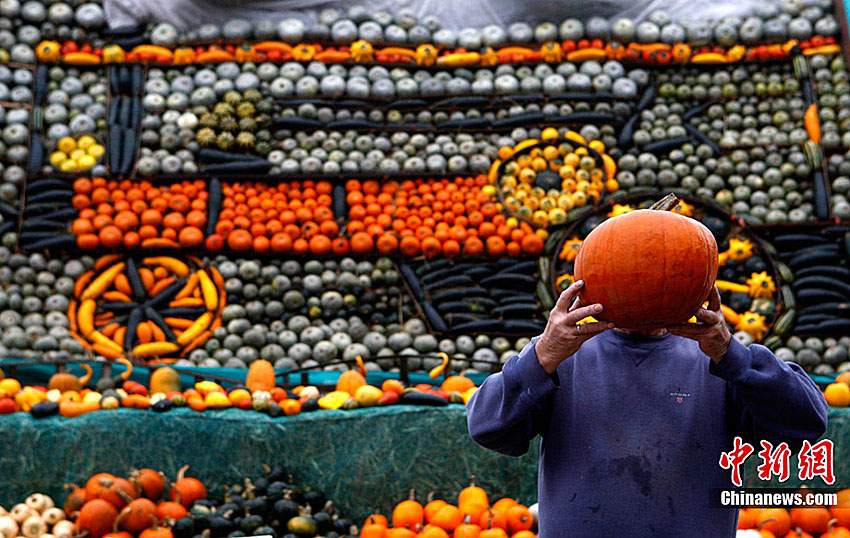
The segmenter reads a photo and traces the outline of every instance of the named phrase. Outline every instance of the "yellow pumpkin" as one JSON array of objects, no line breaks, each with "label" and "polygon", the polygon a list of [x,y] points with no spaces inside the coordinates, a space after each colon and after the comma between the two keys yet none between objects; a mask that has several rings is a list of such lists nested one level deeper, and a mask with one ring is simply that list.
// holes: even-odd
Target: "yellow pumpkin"
[{"label": "yellow pumpkin", "polygon": [[178,372],[172,368],[168,367],[156,368],[151,372],[149,381],[151,394],[161,393],[166,394],[170,392],[180,392],[182,388],[180,377]]},{"label": "yellow pumpkin", "polygon": [[42,41],[37,45],[35,50],[37,58],[40,62],[53,62],[58,61],[61,57],[61,51],[60,44],[55,41]]},{"label": "yellow pumpkin", "polygon": [[204,399],[207,408],[212,409],[221,409],[231,407],[231,402],[227,395],[222,392],[213,391],[208,393]]},{"label": "yellow pumpkin", "polygon": [[103,63],[124,63],[126,56],[125,52],[119,45],[110,45],[103,48],[102,55]]},{"label": "yellow pumpkin", "polygon": [[382,390],[372,385],[363,385],[357,389],[354,397],[360,407],[370,407],[376,405],[383,394]]},{"label": "yellow pumpkin", "polygon": [[268,361],[260,359],[252,362],[247,375],[245,384],[251,392],[260,391],[270,391],[275,385],[275,374],[273,365]]}]

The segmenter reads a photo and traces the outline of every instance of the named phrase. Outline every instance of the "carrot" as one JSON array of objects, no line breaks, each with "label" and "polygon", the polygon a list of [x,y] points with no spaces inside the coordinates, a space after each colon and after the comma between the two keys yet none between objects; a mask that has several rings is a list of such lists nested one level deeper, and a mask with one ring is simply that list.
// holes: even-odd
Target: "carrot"
[{"label": "carrot", "polygon": [[811,140],[817,144],[819,144],[821,140],[821,131],[818,113],[818,109],[816,104],[813,103],[808,106],[804,115],[804,124],[807,132]]},{"label": "carrot", "polygon": [[199,63],[207,63],[228,62],[235,61],[234,55],[222,50],[208,50],[197,55],[196,60]]},{"label": "carrot", "polygon": [[149,397],[144,395],[136,394],[128,395],[121,399],[121,406],[126,408],[141,409],[147,409],[152,405]]},{"label": "carrot", "polygon": [[65,63],[77,65],[96,65],[101,63],[101,57],[95,54],[78,51],[64,54],[62,59]]},{"label": "carrot", "polygon": [[153,237],[145,239],[141,242],[141,248],[179,248],[179,244],[172,240],[164,238]]},{"label": "carrot", "polygon": [[137,328],[137,336],[140,344],[149,344],[152,340],[152,332],[150,327],[147,322],[139,324]]},{"label": "carrot", "polygon": [[115,316],[113,312],[104,312],[95,316],[94,321],[96,326],[101,326],[112,320]]},{"label": "carrot", "polygon": [[103,335],[109,338],[112,338],[121,325],[116,321],[114,321],[101,328],[100,330]]},{"label": "carrot", "polygon": [[348,52],[335,50],[326,50],[321,52],[316,53],[313,59],[325,63],[338,63],[350,61],[351,57]]},{"label": "carrot", "polygon": [[77,303],[75,300],[71,300],[68,309],[67,314],[69,321],[69,325],[70,331],[75,332],[77,331]]},{"label": "carrot", "polygon": [[113,341],[120,346],[122,346],[126,335],[127,327],[121,324],[115,332],[112,337]]},{"label": "carrot", "polygon": [[157,342],[166,342],[166,337],[164,331],[152,321],[148,321],[153,337],[153,340]]},{"label": "carrot", "polygon": [[62,417],[69,418],[73,418],[94,411],[100,410],[100,401],[78,402],[69,401],[65,400],[59,404],[59,413]]},{"label": "carrot", "polygon": [[584,49],[580,49],[569,52],[566,57],[567,61],[572,62],[580,62],[592,60],[599,61],[603,61],[607,59],[607,53],[604,49],[592,48],[588,48]]},{"label": "carrot", "polygon": [[291,53],[292,47],[288,44],[283,42],[277,41],[264,41],[254,45],[254,50],[258,52],[266,52],[277,51],[283,54],[287,53]]},{"label": "carrot", "polygon": [[174,329],[186,329],[192,325],[194,321],[186,319],[173,317],[165,317],[164,320],[168,325]]},{"label": "carrot", "polygon": [[183,289],[175,296],[175,300],[178,300],[190,297],[197,288],[198,284],[198,277],[197,273],[192,273]]},{"label": "carrot", "polygon": [[122,274],[117,275],[114,283],[115,288],[120,292],[128,296],[133,296],[132,288],[127,277],[124,273],[120,273]]},{"label": "carrot", "polygon": [[191,297],[185,297],[187,298],[178,299],[170,302],[168,306],[172,308],[181,307],[200,307],[205,305],[203,299]]},{"label": "carrot", "polygon": [[138,268],[138,272],[144,288],[147,293],[150,294],[155,284],[155,278],[152,271],[146,267]]},{"label": "carrot", "polygon": [[155,296],[167,288],[175,282],[174,277],[170,277],[163,279],[156,283],[153,287],[150,293],[151,296]]},{"label": "carrot", "polygon": [[634,43],[630,43],[629,46],[630,49],[637,50],[641,52],[647,52],[645,51],[654,52],[663,50],[667,51],[671,51],[672,49],[671,45],[663,43],[654,43],[644,44]]},{"label": "carrot", "polygon": [[79,298],[83,291],[88,285],[92,279],[94,275],[94,271],[89,270],[80,276],[75,283],[74,294],[75,297]]},{"label": "carrot", "polygon": [[94,271],[100,271],[111,265],[119,261],[124,257],[120,254],[108,254],[100,257],[96,260],[94,267]]},{"label": "carrot", "polygon": [[131,298],[126,294],[120,291],[108,291],[103,294],[104,299],[110,302],[131,302]]}]

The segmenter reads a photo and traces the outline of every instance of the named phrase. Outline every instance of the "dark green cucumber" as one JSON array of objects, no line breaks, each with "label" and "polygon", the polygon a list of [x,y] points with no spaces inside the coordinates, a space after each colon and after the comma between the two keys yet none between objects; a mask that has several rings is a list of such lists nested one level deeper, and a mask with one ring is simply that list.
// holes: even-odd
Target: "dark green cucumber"
[{"label": "dark green cucumber", "polygon": [[539,334],[545,327],[545,322],[532,320],[518,319],[509,319],[504,322],[503,327],[503,331],[513,334]]},{"label": "dark green cucumber", "polygon": [[425,291],[446,287],[457,286],[470,286],[474,284],[473,279],[465,275],[456,275],[432,282],[424,287]]},{"label": "dark green cucumber", "polygon": [[444,406],[448,405],[447,400],[435,394],[431,394],[414,390],[401,393],[397,404],[409,405],[432,406]]},{"label": "dark green cucumber", "polygon": [[424,298],[423,292],[418,279],[413,270],[408,264],[403,263],[399,265],[399,270],[407,282],[410,288],[412,293],[416,299],[421,300]]},{"label": "dark green cucumber", "polygon": [[489,316],[485,314],[473,313],[466,312],[468,313],[448,313],[443,318],[448,325],[455,325],[461,323],[489,319]]},{"label": "dark green cucumber", "polygon": [[492,308],[496,307],[495,301],[481,297],[471,298],[465,301],[448,301],[435,306],[439,313],[444,314],[455,312],[487,313]]},{"label": "dark green cucumber", "polygon": [[172,317],[195,318],[205,313],[204,309],[200,307],[174,307],[161,310],[159,312],[162,317]]},{"label": "dark green cucumber", "polygon": [[840,253],[826,252],[813,252],[813,253],[792,257],[788,262],[789,265],[795,272],[807,266],[818,265],[840,263],[843,257]]},{"label": "dark green cucumber", "polygon": [[444,332],[448,329],[446,324],[442,317],[428,301],[422,301],[421,304],[422,308],[427,320],[435,332]]},{"label": "dark green cucumber", "polygon": [[507,287],[511,289],[515,289],[520,285],[536,286],[537,279],[533,276],[523,274],[511,273],[498,273],[498,274],[482,279],[481,284],[485,286],[502,287]]},{"label": "dark green cucumber", "polygon": [[783,345],[783,341],[781,337],[776,335],[770,335],[760,344],[766,347],[772,351],[774,351]]},{"label": "dark green cucumber", "polygon": [[499,299],[499,304],[504,305],[520,303],[535,303],[537,299],[537,295],[530,293],[518,293],[518,294],[505,297]]},{"label": "dark green cucumber", "polygon": [[795,295],[798,303],[809,305],[816,303],[829,302],[837,301],[838,302],[850,300],[850,296],[841,293],[836,291],[820,289],[804,289],[799,291]]},{"label": "dark green cucumber", "polygon": [[812,276],[826,276],[839,279],[843,279],[846,281],[850,281],[850,270],[846,267],[838,265],[824,265],[822,266],[811,266],[800,270],[796,275],[796,276],[800,278]]},{"label": "dark green cucumber", "polygon": [[419,277],[433,272],[453,265],[452,260],[445,258],[441,258],[441,259],[429,261],[423,263],[416,268],[416,273]]},{"label": "dark green cucumber", "polygon": [[820,304],[808,306],[799,310],[800,315],[819,314],[829,314],[841,317],[850,317],[850,302],[841,301],[839,302],[825,302]]},{"label": "dark green cucumber", "polygon": [[797,312],[793,308],[783,313],[776,321],[773,328],[773,333],[781,337],[787,334],[794,326]]},{"label": "dark green cucumber", "polygon": [[850,284],[835,278],[827,276],[808,276],[798,279],[793,285],[795,291],[806,289],[820,289],[838,292],[850,296]]},{"label": "dark green cucumber", "polygon": [[461,299],[467,297],[482,297],[488,295],[488,290],[481,287],[468,287],[466,288],[452,288],[436,293],[430,297],[430,301],[435,304],[445,301]]},{"label": "dark green cucumber", "polygon": [[492,314],[500,316],[513,318],[531,316],[537,316],[541,314],[541,307],[535,303],[517,303],[506,305],[498,306],[492,309]]},{"label": "dark green cucumber", "polygon": [[456,333],[463,333],[467,334],[471,333],[494,332],[503,328],[503,322],[499,320],[489,319],[472,321],[454,326],[451,328],[451,332]]},{"label": "dark green cucumber", "polygon": [[772,242],[778,249],[785,251],[794,251],[799,245],[814,244],[829,244],[828,240],[822,236],[813,234],[784,234],[775,237]]}]

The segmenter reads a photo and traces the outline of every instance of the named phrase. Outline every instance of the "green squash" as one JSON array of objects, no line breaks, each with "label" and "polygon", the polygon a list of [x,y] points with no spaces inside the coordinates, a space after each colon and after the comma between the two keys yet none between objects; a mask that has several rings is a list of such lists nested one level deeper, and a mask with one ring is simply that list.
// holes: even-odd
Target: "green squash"
[{"label": "green squash", "polygon": [[535,186],[540,187],[546,191],[553,189],[560,189],[561,179],[558,174],[551,170],[542,170],[537,173],[534,183]]},{"label": "green squash", "polygon": [[318,528],[316,521],[310,516],[300,516],[290,519],[287,523],[287,530],[295,534],[300,537],[312,537],[316,535]]}]

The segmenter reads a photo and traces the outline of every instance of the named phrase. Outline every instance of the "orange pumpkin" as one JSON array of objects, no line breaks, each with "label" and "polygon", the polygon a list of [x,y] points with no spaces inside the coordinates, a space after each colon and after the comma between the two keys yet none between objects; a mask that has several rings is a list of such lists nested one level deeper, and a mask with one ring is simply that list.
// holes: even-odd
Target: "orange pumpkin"
[{"label": "orange pumpkin", "polygon": [[536,534],[533,532],[529,530],[522,530],[524,531],[519,531],[519,532],[512,535],[511,538],[536,538]]},{"label": "orange pumpkin", "polygon": [[507,530],[507,519],[502,513],[496,510],[490,509],[482,513],[479,522],[479,527],[487,529],[485,528],[495,527]]},{"label": "orange pumpkin", "polygon": [[740,509],[738,519],[737,525],[737,529],[751,529],[755,527],[756,523],[756,513],[754,510],[746,509]]},{"label": "orange pumpkin", "polygon": [[493,528],[483,529],[479,535],[479,538],[508,538],[508,534],[505,530],[500,528],[492,527]]},{"label": "orange pumpkin", "polygon": [[507,514],[508,509],[518,504],[516,500],[509,498],[505,497],[495,502],[491,507],[492,510],[500,512],[502,514]]},{"label": "orange pumpkin", "polygon": [[88,500],[99,498],[100,492],[108,486],[116,477],[108,473],[97,473],[89,478],[85,487],[86,495]]},{"label": "orange pumpkin", "polygon": [[[194,502],[198,500],[205,499],[207,494],[205,486],[198,479],[184,476],[188,466],[185,466],[178,471],[178,479],[172,485],[171,500],[178,502],[187,508],[191,507]],[[149,538],[158,538],[153,536]]]},{"label": "orange pumpkin", "polygon": [[67,517],[71,517],[72,514],[79,511],[86,502],[87,498],[86,489],[77,487],[79,486],[69,484],[65,486],[68,489],[73,489],[66,499],[63,507]]},{"label": "orange pumpkin", "polygon": [[449,532],[453,531],[456,528],[462,523],[464,518],[459,508],[452,505],[446,504],[435,513],[430,521],[431,524]]},{"label": "orange pumpkin", "polygon": [[781,508],[769,508],[760,510],[756,519],[756,528],[760,530],[766,530],[771,532],[777,536],[784,536],[790,530],[791,524],[789,512]]},{"label": "orange pumpkin", "polygon": [[399,528],[408,527],[416,529],[422,526],[424,522],[424,509],[420,503],[415,500],[415,491],[411,489],[409,499],[401,502],[397,504],[393,511],[392,518],[393,528]]},{"label": "orange pumpkin", "polygon": [[707,298],[714,284],[718,266],[717,244],[711,232],[698,221],[669,211],[679,200],[671,194],[648,210],[637,210],[606,220],[591,232],[583,242],[575,261],[574,278],[585,282],[579,293],[583,304],[601,303],[605,309],[597,318],[612,322],[621,328],[663,327],[684,323],[694,314]]},{"label": "orange pumpkin", "polygon": [[357,361],[358,369],[347,370],[341,374],[336,385],[336,390],[339,391],[346,392],[353,396],[361,386],[366,385],[365,377],[366,373],[362,358],[358,356]]},{"label": "orange pumpkin", "polygon": [[838,526],[835,520],[831,520],[827,532],[821,535],[821,538],[850,538],[850,529],[842,526]]},{"label": "orange pumpkin", "polygon": [[447,392],[457,392],[462,393],[471,388],[475,387],[474,382],[462,374],[461,375],[449,376],[441,385],[441,390]]},{"label": "orange pumpkin", "polygon": [[246,377],[246,386],[251,392],[260,391],[271,391],[275,386],[275,374],[273,365],[268,361],[260,359],[252,362]]},{"label": "orange pumpkin", "polygon": [[388,527],[389,525],[388,519],[384,515],[380,514],[372,514],[366,518],[366,521],[364,522],[364,526],[372,524],[375,525],[379,525],[384,527]]},{"label": "orange pumpkin", "polygon": [[140,498],[128,503],[116,518],[115,523],[118,527],[131,533],[136,534],[151,526],[156,517],[157,507],[150,499],[144,498]]},{"label": "orange pumpkin", "polygon": [[438,499],[433,500],[433,492],[431,492],[428,497],[428,503],[424,507],[424,515],[426,523],[430,523],[435,514],[442,508],[448,505],[444,500]]},{"label": "orange pumpkin", "polygon": [[812,508],[793,508],[790,512],[790,519],[792,528],[799,528],[806,532],[814,534],[820,534],[826,532],[828,528],[828,524],[831,518],[829,510],[822,507]]},{"label": "orange pumpkin", "polygon": [[368,524],[363,526],[360,532],[360,538],[385,538],[387,531],[386,526],[374,524]]},{"label": "orange pumpkin", "polygon": [[845,489],[837,492],[838,504],[829,508],[832,518],[836,519],[838,525],[845,527],[850,527],[850,489]]},{"label": "orange pumpkin", "polygon": [[533,516],[529,510],[524,506],[519,504],[510,508],[505,516],[508,530],[512,534],[524,530],[529,530],[533,527],[534,520]]},{"label": "orange pumpkin", "polygon": [[810,533],[806,532],[799,527],[795,527],[786,534],[784,538],[815,538]]},{"label": "orange pumpkin", "polygon": [[127,504],[138,496],[135,486],[129,481],[123,478],[115,478],[111,480],[105,479],[101,480],[101,484],[105,487],[99,493],[98,498],[103,499],[112,504],[119,510],[126,506]]},{"label": "orange pumpkin", "polygon": [[188,515],[188,511],[182,504],[171,501],[167,501],[159,504],[156,509],[156,514],[160,521],[166,521],[170,520],[175,521]]},{"label": "orange pumpkin", "polygon": [[169,528],[165,527],[159,527],[156,522],[155,517],[153,521],[153,526],[146,529],[140,533],[138,538],[173,538],[173,533]]},{"label": "orange pumpkin", "polygon": [[109,532],[113,529],[113,524],[118,514],[118,510],[110,503],[102,499],[93,499],[83,505],[75,522],[79,531],[87,531],[91,538],[99,538]]},{"label": "orange pumpkin", "polygon": [[470,518],[466,516],[463,523],[454,530],[453,538],[479,538],[481,531],[480,525],[470,523]]},{"label": "orange pumpkin", "polygon": [[165,488],[165,484],[163,476],[160,472],[155,471],[151,469],[143,469],[132,472],[131,479],[141,496],[153,500],[159,500],[162,496]]},{"label": "orange pumpkin", "polygon": [[422,532],[418,534],[418,538],[449,538],[449,534],[443,529],[437,526],[433,525],[426,525]]},{"label": "orange pumpkin", "polygon": [[387,530],[386,538],[416,538],[417,534],[413,531],[408,528],[402,527],[397,528],[392,528]]},{"label": "orange pumpkin", "polygon": [[458,506],[463,516],[469,516],[471,521],[479,521],[482,513],[489,508],[489,501],[485,492],[482,488],[475,486],[475,476],[470,477],[471,484],[459,492],[458,501]]}]

